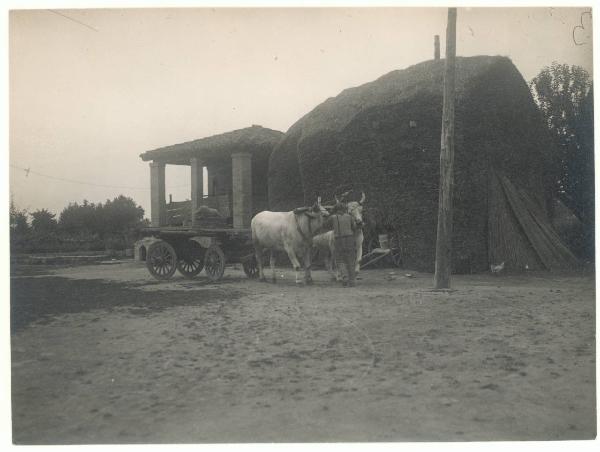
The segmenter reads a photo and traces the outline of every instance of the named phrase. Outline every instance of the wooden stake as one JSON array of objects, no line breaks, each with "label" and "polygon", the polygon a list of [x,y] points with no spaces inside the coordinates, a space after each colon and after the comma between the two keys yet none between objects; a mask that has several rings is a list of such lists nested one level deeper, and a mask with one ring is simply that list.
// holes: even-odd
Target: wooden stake
[{"label": "wooden stake", "polygon": [[443,96],[443,106],[440,163],[440,178],[436,254],[434,284],[436,289],[450,289],[452,238],[452,223],[453,219],[452,210],[453,169],[454,157],[454,117],[455,95],[455,66],[456,44],[456,21],[457,13],[456,8],[448,8],[448,20],[446,34],[446,53]]},{"label": "wooden stake", "polygon": [[439,60],[440,58],[440,46],[439,35],[435,35],[434,38],[434,58],[435,60]]}]

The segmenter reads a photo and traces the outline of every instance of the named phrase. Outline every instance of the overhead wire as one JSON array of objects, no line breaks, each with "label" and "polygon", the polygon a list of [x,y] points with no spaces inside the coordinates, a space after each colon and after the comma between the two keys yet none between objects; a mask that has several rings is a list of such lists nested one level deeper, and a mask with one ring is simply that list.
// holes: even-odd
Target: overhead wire
[{"label": "overhead wire", "polygon": [[[20,170],[26,173],[26,177],[30,174],[34,174],[38,176],[54,180],[71,183],[105,188],[129,189],[134,190],[150,190],[150,187],[124,186],[118,185],[100,184],[96,183],[77,180],[64,178],[46,174],[16,165],[10,164],[10,167]],[[191,186],[188,184],[186,185],[172,186],[168,187],[169,189],[180,188],[188,188]]]},{"label": "overhead wire", "polygon": [[90,29],[96,32],[99,32],[99,30],[92,26],[86,23],[60,12],[56,10],[48,9],[47,11],[57,15],[74,22]]}]

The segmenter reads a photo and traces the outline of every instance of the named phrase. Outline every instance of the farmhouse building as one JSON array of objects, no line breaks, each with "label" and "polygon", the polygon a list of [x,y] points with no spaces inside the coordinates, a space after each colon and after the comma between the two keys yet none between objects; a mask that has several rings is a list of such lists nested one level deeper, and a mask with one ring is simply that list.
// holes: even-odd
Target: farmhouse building
[{"label": "farmhouse building", "polygon": [[[151,222],[153,227],[172,226],[194,226],[198,219],[196,214],[203,205],[217,210],[230,226],[237,228],[249,228],[252,216],[257,212],[267,208],[267,177],[269,156],[276,143],[284,136],[281,132],[254,125],[254,126],[196,140],[155,149],[141,154],[142,161],[150,161],[151,185]],[[191,167],[191,201],[165,203],[165,165],[186,165]],[[204,170],[206,170],[208,191],[204,194]]]}]

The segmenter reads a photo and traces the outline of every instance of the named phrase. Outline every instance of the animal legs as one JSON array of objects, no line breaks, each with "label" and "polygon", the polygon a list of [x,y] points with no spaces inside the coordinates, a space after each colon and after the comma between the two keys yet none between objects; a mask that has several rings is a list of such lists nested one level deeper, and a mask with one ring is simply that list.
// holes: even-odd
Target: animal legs
[{"label": "animal legs", "polygon": [[360,270],[360,266],[362,258],[362,248],[364,237],[362,231],[359,231],[358,235],[357,235],[355,244],[356,246],[356,256],[355,273],[358,274]]},{"label": "animal legs", "polygon": [[285,246],[285,251],[286,251],[295,271],[295,281],[296,283],[300,283],[299,275],[298,273],[301,267],[299,262],[293,249],[289,246]]},{"label": "animal legs", "polygon": [[309,249],[305,251],[304,258],[304,265],[305,275],[304,279],[306,284],[312,284],[313,282],[311,274],[311,254],[310,249]]},{"label": "animal legs", "polygon": [[255,255],[259,271],[259,275],[260,281],[261,281],[265,282],[266,280],[263,269],[263,263],[262,259],[263,251],[260,247],[256,246],[255,247]]},{"label": "animal legs", "polygon": [[272,273],[272,279],[273,283],[277,283],[277,279],[275,269],[275,251],[273,250],[271,250],[270,255],[270,265]]},{"label": "animal legs", "polygon": [[334,268],[333,261],[334,261],[333,256],[329,253],[328,253],[324,256],[324,260],[325,266],[327,270],[330,275],[331,280],[334,281],[336,280],[336,274],[334,271],[333,266]]}]

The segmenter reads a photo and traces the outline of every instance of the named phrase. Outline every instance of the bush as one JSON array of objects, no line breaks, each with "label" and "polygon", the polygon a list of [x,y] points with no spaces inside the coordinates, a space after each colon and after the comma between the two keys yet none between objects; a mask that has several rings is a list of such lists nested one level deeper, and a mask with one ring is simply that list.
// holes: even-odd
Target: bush
[{"label": "bush", "polygon": [[[10,210],[10,245],[11,253],[31,253],[123,250],[132,247],[139,235],[137,231],[148,223],[143,217],[144,211],[134,200],[121,195],[103,204],[94,204],[84,200],[83,204],[71,203],[62,211],[57,222],[54,214],[45,209],[40,209],[30,214],[23,210],[19,210],[11,201]],[[29,214],[32,218],[31,227],[28,221]]]},{"label": "bush", "polygon": [[125,236],[116,234],[105,236],[104,241],[104,246],[106,250],[123,250],[133,245],[133,243],[129,244]]}]

